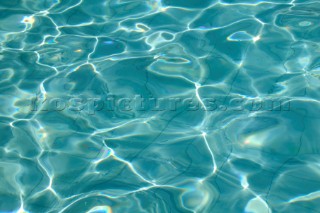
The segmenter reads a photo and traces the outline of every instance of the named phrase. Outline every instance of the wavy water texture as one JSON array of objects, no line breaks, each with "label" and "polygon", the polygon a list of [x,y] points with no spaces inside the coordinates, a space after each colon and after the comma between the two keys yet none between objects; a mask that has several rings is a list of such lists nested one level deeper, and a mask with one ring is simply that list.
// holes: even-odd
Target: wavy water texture
[{"label": "wavy water texture", "polygon": [[[320,142],[319,121],[320,53],[320,1],[314,0],[107,0],[0,0],[0,94],[1,100],[0,113],[0,212],[47,212],[134,213],[169,212],[246,212],[250,213],[293,212],[320,212]],[[174,109],[162,110],[138,109],[128,110],[100,108],[94,101],[91,109],[84,103],[84,110],[49,110],[40,105],[33,109],[35,100],[83,98],[87,100],[94,98],[105,99],[111,96],[129,98],[139,95],[144,98],[159,99],[192,98],[202,110],[188,110],[180,104]],[[252,109],[251,101],[266,102],[270,100],[285,100],[286,108],[266,109]],[[213,110],[208,110],[208,96],[221,104]],[[226,105],[236,99],[241,100],[242,106]]]}]

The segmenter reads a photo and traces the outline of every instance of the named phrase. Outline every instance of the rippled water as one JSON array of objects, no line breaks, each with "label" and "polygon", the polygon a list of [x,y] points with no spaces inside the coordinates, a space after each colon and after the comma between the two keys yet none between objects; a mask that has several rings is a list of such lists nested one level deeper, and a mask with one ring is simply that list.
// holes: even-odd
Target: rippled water
[{"label": "rippled water", "polygon": [[242,212],[252,213],[277,212],[320,212],[320,134],[319,128],[320,24],[320,0],[162,0],[0,0],[0,7],[0,114],[0,212],[44,212],[136,213],[197,212],[201,213]]}]

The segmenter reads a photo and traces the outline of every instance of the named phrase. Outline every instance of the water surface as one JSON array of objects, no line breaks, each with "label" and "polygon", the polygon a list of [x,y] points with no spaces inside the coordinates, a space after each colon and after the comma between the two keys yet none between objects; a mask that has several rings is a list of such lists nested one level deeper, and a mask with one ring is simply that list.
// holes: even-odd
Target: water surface
[{"label": "water surface", "polygon": [[320,2],[316,0],[146,0],[0,0],[0,7],[0,175],[0,212],[65,213],[91,212],[139,213],[194,212],[200,213],[227,212],[265,213],[278,212],[319,212],[320,184],[319,80],[320,72]]}]

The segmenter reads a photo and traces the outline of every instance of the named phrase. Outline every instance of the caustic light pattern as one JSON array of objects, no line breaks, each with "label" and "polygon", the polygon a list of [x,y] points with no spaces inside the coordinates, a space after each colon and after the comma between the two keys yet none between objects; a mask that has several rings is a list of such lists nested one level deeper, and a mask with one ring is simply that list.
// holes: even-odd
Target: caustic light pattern
[{"label": "caustic light pattern", "polygon": [[[0,212],[31,213],[99,213],[167,213],[171,212],[192,213],[239,213],[267,213],[286,212],[311,213],[320,211],[320,130],[319,104],[320,96],[320,1],[314,0],[0,0]],[[148,100],[156,99],[171,100],[193,98],[201,110],[188,110],[181,104],[165,110],[140,109],[122,110],[117,106],[112,110],[103,109],[94,99],[129,98],[137,95]],[[39,105],[37,110],[32,110],[34,100],[53,100],[66,101],[78,99],[85,100],[63,110],[48,110]],[[274,105],[272,110],[252,110],[249,104],[255,102],[269,103],[265,100],[284,101],[286,109]],[[216,110],[210,110],[205,97],[220,101]],[[224,110],[225,104],[242,99],[241,110],[231,104]],[[89,102],[92,112],[69,109],[87,108]],[[56,109],[62,108],[56,101]]]}]

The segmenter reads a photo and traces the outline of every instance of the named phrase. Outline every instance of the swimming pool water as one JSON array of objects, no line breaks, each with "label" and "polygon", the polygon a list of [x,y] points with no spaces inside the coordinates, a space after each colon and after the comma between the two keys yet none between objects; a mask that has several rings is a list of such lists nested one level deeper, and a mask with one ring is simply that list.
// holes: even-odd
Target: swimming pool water
[{"label": "swimming pool water", "polygon": [[320,82],[320,0],[84,0],[0,0],[0,11],[0,212],[62,213],[153,213],[181,212],[212,213],[233,213],[320,212],[320,118],[319,114]]}]

